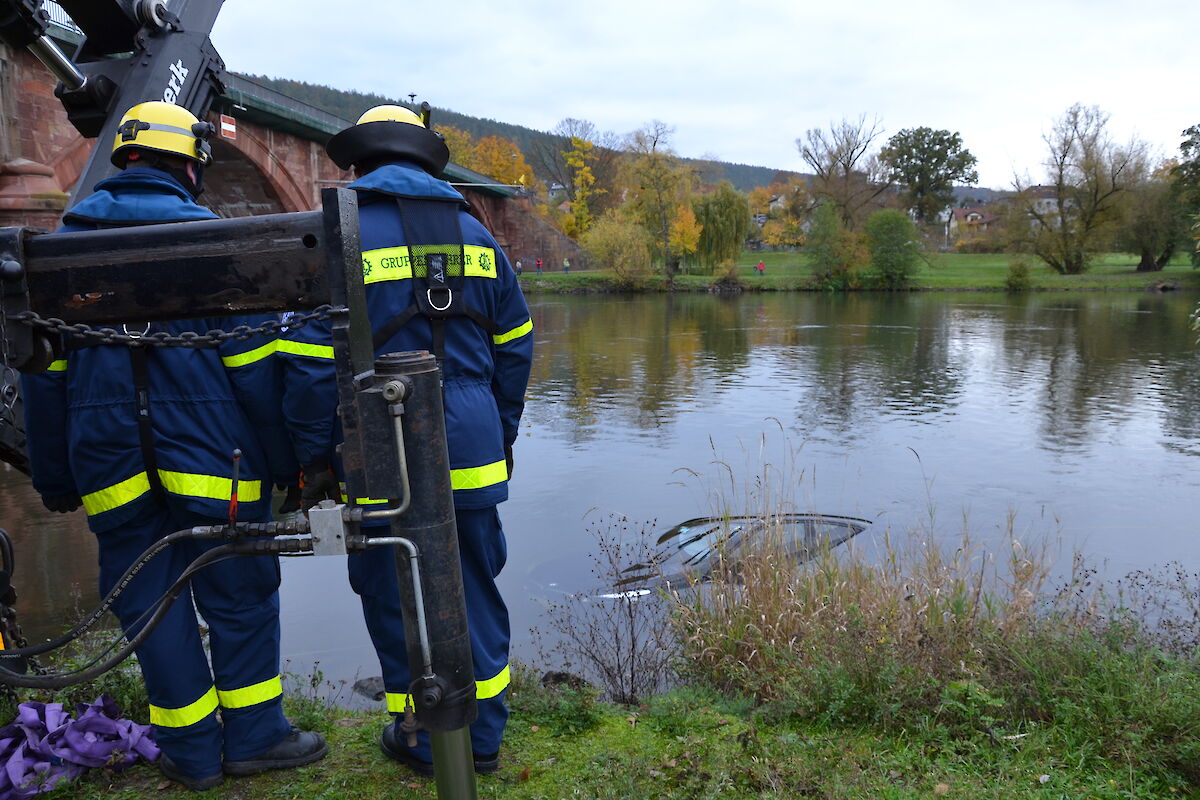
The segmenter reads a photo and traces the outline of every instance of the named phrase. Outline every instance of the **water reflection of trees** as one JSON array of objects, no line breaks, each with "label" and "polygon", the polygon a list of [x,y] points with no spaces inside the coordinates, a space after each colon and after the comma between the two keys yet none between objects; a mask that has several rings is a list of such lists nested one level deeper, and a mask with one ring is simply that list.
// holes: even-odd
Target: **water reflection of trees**
[{"label": "water reflection of trees", "polygon": [[1187,346],[1186,314],[1175,313],[1174,298],[1132,293],[1115,296],[1034,297],[1007,307],[1003,327],[1006,380],[1014,392],[1026,393],[1036,401],[1040,445],[1054,452],[1068,452],[1095,438],[1101,425],[1116,426],[1152,415],[1167,429],[1178,428],[1184,435],[1197,433],[1200,396],[1186,388],[1195,384],[1198,362]]},{"label": "water reflection of trees", "polygon": [[1039,295],[1017,298],[1003,296],[759,294],[734,298],[687,295],[647,297],[567,297],[533,303],[538,347],[530,396],[531,420],[575,441],[590,441],[603,423],[608,437],[621,428],[652,436],[686,410],[729,401],[730,392],[786,391],[791,416],[806,437],[852,440],[893,419],[935,424],[956,412],[970,383],[993,395],[980,401],[1000,409],[1018,407],[1034,417],[1041,445],[1053,451],[1069,451],[1098,436],[1098,426],[1153,413],[1169,439],[1195,440],[1200,429],[1197,364],[1181,303],[1175,298],[1132,293],[1125,295]]},{"label": "water reflection of trees", "polygon": [[719,298],[686,295],[662,298],[571,298],[534,304],[539,348],[529,397],[551,401],[538,407],[544,422],[559,430],[568,429],[576,440],[589,440],[601,417],[641,429],[658,427],[686,408],[699,406],[755,379],[795,381],[800,393],[798,413],[802,427],[850,431],[881,408],[918,417],[951,407],[961,389],[962,372],[951,360],[945,305],[818,295],[801,295]]}]

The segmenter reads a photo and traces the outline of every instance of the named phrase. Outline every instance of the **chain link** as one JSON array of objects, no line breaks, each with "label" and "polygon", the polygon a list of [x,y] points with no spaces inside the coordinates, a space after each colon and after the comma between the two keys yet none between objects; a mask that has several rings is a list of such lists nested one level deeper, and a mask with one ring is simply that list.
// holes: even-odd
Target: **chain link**
[{"label": "chain link", "polygon": [[17,387],[19,377],[17,372],[11,365],[10,347],[7,335],[7,317],[2,303],[0,303],[0,425],[6,424],[19,429],[14,411],[19,395]]},{"label": "chain link", "polygon": [[[347,313],[347,309],[326,304],[306,313],[292,315],[285,320],[269,319],[255,327],[240,325],[228,331],[212,330],[205,334],[189,331],[176,335],[163,331],[132,334],[109,327],[95,328],[83,323],[69,324],[58,318],[43,318],[34,311],[24,311],[13,318],[25,324],[91,344],[124,344],[128,346],[175,347],[198,348],[216,346],[231,341],[247,341],[259,335],[273,336],[282,331],[302,328],[310,322],[327,319]],[[0,315],[0,334],[3,330],[3,319]]]}]

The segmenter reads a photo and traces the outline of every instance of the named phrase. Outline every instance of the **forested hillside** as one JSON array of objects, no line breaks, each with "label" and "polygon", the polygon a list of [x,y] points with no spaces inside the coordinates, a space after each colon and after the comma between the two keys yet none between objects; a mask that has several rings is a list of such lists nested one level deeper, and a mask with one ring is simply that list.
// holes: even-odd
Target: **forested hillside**
[{"label": "forested hillside", "polygon": [[[406,98],[390,98],[375,94],[343,90],[286,79],[254,75],[243,76],[352,122],[364,111],[377,104],[404,102]],[[452,126],[466,132],[476,139],[494,135],[511,140],[528,156],[536,151],[538,146],[553,146],[556,137],[549,133],[518,125],[485,118],[474,117],[438,107],[434,107],[434,125]],[[727,180],[740,190],[747,192],[759,186],[766,186],[796,174],[764,167],[698,159],[683,159],[693,166],[703,183],[716,184],[722,179]]]}]

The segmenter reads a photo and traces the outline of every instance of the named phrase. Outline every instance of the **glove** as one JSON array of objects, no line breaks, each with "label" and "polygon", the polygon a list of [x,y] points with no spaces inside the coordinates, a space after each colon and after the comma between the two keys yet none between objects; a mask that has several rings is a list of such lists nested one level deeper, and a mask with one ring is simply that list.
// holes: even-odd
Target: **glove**
[{"label": "glove", "polygon": [[301,488],[298,482],[293,484],[279,485],[277,483],[277,488],[286,490],[286,496],[279,508],[279,514],[287,514],[301,510]]},{"label": "glove", "polygon": [[304,467],[302,471],[303,475],[301,493],[301,508],[306,511],[326,499],[341,500],[340,492],[336,478],[325,461],[320,461]]},{"label": "glove", "polygon": [[44,495],[41,497],[44,507],[50,511],[58,513],[68,513],[77,510],[81,504],[81,497],[76,493],[65,493],[54,495]]},{"label": "glove", "polygon": [[504,447],[504,452],[508,477],[511,480],[513,474],[514,464],[513,449],[511,444],[506,444]]}]

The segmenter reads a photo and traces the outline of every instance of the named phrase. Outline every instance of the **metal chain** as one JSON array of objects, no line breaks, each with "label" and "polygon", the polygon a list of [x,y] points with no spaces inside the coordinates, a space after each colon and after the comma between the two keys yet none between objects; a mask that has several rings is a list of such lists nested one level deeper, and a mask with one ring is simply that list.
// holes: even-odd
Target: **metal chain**
[{"label": "metal chain", "polygon": [[17,422],[14,410],[19,394],[17,389],[19,377],[18,373],[11,365],[11,359],[9,343],[7,335],[7,318],[2,303],[0,303],[0,425],[5,424],[20,428]]},{"label": "metal chain", "polygon": [[[246,341],[258,335],[274,336],[281,331],[301,328],[313,321],[329,319],[349,312],[345,307],[336,307],[326,304],[306,313],[289,316],[286,320],[269,319],[255,327],[240,325],[228,331],[212,330],[205,334],[189,331],[176,335],[161,331],[133,334],[107,327],[95,328],[83,323],[69,324],[58,318],[43,318],[33,311],[24,311],[13,318],[19,322],[67,337],[81,339],[90,344],[124,344],[130,346],[176,347],[196,348],[220,345],[229,341]],[[3,319],[0,315],[0,334],[3,334]]]}]

